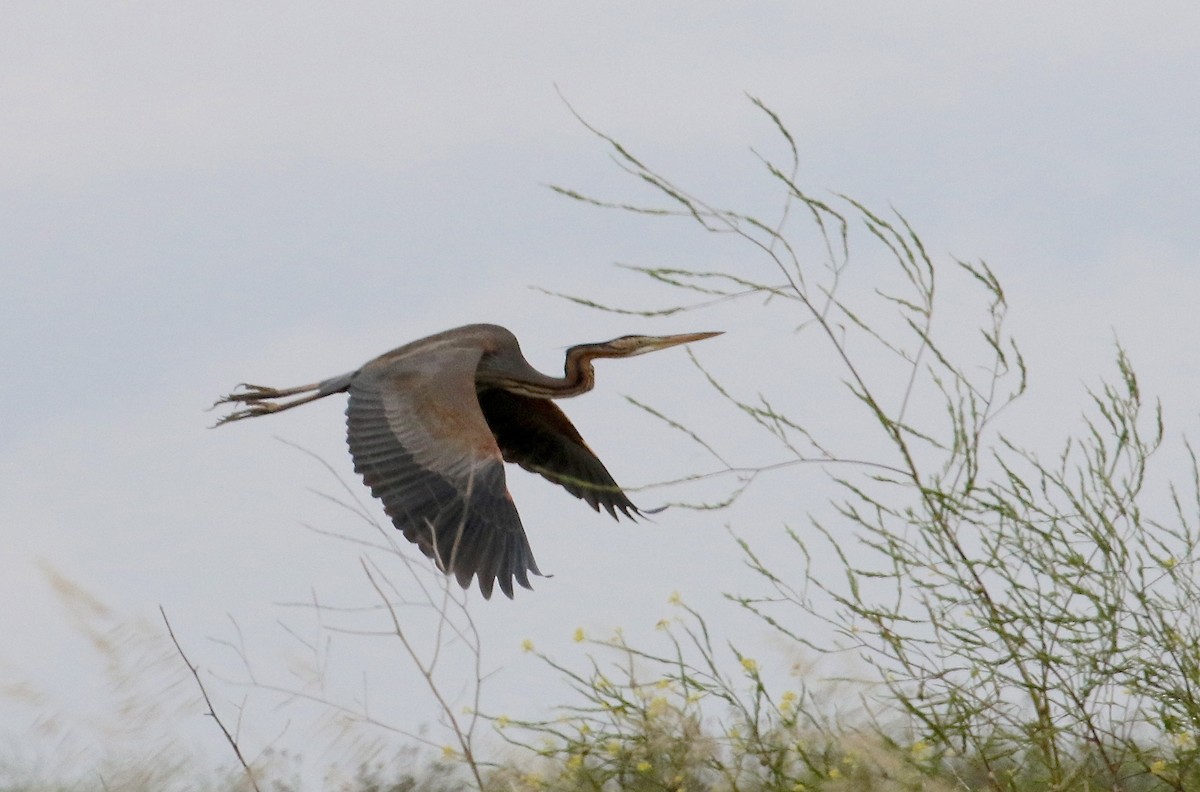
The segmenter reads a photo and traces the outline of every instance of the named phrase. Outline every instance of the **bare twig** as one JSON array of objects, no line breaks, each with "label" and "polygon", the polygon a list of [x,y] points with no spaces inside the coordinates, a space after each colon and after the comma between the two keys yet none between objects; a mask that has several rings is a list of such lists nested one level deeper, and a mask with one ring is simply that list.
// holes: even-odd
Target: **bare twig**
[{"label": "bare twig", "polygon": [[[361,559],[362,568],[369,582],[390,614],[393,627],[393,634],[398,638],[412,662],[424,679],[455,736],[464,759],[470,770],[478,787],[482,792],[484,784],[472,747],[472,732],[478,716],[478,697],[480,680],[478,670],[479,653],[477,644],[473,645],[477,666],[475,707],[471,711],[470,725],[464,728],[460,723],[449,700],[445,697],[434,676],[434,671],[443,641],[440,626],[433,656],[429,661],[424,660],[410,641],[402,626],[393,604],[376,577],[383,574],[379,569],[372,573],[372,565],[365,559]],[[443,586],[447,598],[438,609],[441,617],[440,624],[445,624],[449,618],[447,607],[451,599],[448,580]],[[467,613],[469,629],[473,630],[474,626]],[[458,629],[451,625],[457,634]],[[465,615],[467,609],[461,608]]]},{"label": "bare twig", "polygon": [[198,669],[188,658],[176,636],[164,608],[160,605],[159,609],[171,640],[184,663],[193,677],[200,691],[205,704],[208,708],[207,715],[213,718],[230,746],[242,767],[252,788],[257,792],[261,792],[251,768],[245,758],[236,739],[227,728],[217,714],[205,686],[198,673]]}]

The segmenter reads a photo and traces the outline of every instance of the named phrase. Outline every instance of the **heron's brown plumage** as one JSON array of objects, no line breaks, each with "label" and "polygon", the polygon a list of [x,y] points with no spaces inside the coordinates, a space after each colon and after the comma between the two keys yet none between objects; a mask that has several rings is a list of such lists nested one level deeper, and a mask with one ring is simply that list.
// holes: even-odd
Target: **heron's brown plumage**
[{"label": "heron's brown plumage", "polygon": [[483,595],[489,598],[495,585],[511,598],[514,581],[529,589],[529,574],[541,575],[506,484],[504,462],[513,462],[558,484],[596,509],[632,518],[640,513],[552,399],[573,396],[591,389],[595,380],[591,360],[601,357],[625,357],[709,337],[715,332],[663,337],[627,336],[600,344],[579,345],[567,351],[562,378],[546,376],[528,364],[511,332],[494,325],[468,325],[407,344],[377,357],[354,372],[306,386],[282,390],[249,385],[217,402],[242,405],[217,424],[284,410],[338,392],[348,392],[347,440],[356,469],[397,528],[465,588],[475,578]]}]

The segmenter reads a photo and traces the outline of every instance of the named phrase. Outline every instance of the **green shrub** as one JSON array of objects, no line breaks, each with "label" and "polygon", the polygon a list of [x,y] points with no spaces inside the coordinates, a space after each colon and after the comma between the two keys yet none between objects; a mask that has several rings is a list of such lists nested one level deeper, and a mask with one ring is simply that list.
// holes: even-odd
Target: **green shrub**
[{"label": "green shrub", "polygon": [[[997,418],[1026,391],[1026,363],[1006,328],[1007,301],[997,274],[983,262],[936,262],[902,216],[885,217],[846,196],[815,199],[798,186],[796,146],[780,120],[758,101],[790,153],[785,166],[761,159],[769,185],[785,196],[776,219],[717,208],[654,170],[625,146],[593,128],[620,166],[663,199],[652,206],[603,201],[561,187],[558,192],[587,204],[653,216],[685,217],[710,233],[735,236],[757,255],[726,271],[632,268],[703,302],[739,300],[751,310],[787,310],[801,332],[781,342],[819,348],[835,367],[818,375],[839,380],[874,438],[871,455],[843,453],[839,427],[800,419],[772,406],[787,401],[705,369],[718,400],[758,428],[789,461],[741,471],[727,503],[768,470],[778,478],[791,466],[819,466],[837,486],[835,526],[824,517],[787,531],[799,563],[761,556],[751,541],[738,539],[745,561],[760,577],[760,590],[726,595],[800,650],[856,656],[875,679],[857,692],[863,707],[854,722],[828,717],[829,703],[811,690],[769,691],[754,662],[712,635],[699,612],[668,624],[660,650],[628,645],[621,637],[592,645],[612,666],[591,657],[587,673],[543,658],[573,683],[578,699],[551,721],[505,725],[501,732],[540,758],[535,775],[504,771],[505,783],[520,789],[1198,789],[1196,734],[1200,724],[1200,594],[1195,579],[1200,480],[1193,454],[1186,489],[1172,489],[1166,516],[1152,517],[1146,490],[1149,463],[1164,437],[1159,405],[1145,403],[1130,359],[1118,346],[1115,377],[1090,391],[1081,430],[1049,461],[1002,433]],[[941,317],[945,292],[972,296],[983,309],[974,328]],[[711,450],[709,438],[648,405],[647,409]],[[684,303],[639,312],[654,315],[693,310]],[[865,274],[851,267],[851,251],[872,263]],[[629,309],[571,296],[589,306],[628,313]],[[823,636],[804,628],[816,619],[829,627]],[[833,555],[838,565],[810,563]]]}]

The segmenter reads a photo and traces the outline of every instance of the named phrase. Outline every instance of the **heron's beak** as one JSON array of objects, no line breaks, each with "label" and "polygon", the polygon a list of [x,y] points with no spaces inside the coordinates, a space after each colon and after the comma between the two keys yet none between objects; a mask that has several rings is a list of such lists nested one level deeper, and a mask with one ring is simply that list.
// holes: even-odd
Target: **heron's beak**
[{"label": "heron's beak", "polygon": [[648,338],[644,351],[649,352],[702,340],[723,334],[723,330],[716,332],[703,332]]}]

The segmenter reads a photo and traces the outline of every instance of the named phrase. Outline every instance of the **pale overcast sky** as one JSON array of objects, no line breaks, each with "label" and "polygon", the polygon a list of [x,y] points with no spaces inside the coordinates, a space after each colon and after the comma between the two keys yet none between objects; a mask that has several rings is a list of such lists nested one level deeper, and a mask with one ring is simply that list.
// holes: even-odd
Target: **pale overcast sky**
[{"label": "pale overcast sky", "polygon": [[[808,392],[834,393],[839,373],[816,368],[786,336],[794,316],[767,320],[751,305],[649,320],[600,314],[539,293],[530,285],[635,305],[674,301],[613,263],[736,268],[768,280],[764,264],[668,220],[658,225],[575,204],[546,189],[551,182],[617,199],[645,196],[559,98],[657,167],[715,202],[771,207],[751,147],[778,157],[784,151],[746,93],[762,98],[790,126],[801,151],[800,181],[815,195],[844,192],[882,210],[900,209],[939,259],[986,259],[1008,288],[1014,331],[1027,349],[1034,387],[1007,429],[1056,442],[1084,405],[1084,387],[1110,371],[1114,336],[1127,346],[1148,393],[1163,395],[1170,433],[1196,428],[1200,274],[1200,8],[1193,3],[680,3],[5,3],[0,17],[0,356],[7,372],[0,394],[0,668],[0,753],[23,761],[65,755],[84,765],[111,749],[150,756],[178,728],[202,755],[227,760],[219,733],[196,711],[190,690],[153,639],[160,604],[228,707],[249,696],[242,728],[251,753],[270,745],[313,754],[317,739],[265,692],[241,687],[230,616],[247,632],[258,675],[285,680],[297,646],[277,622],[318,634],[309,617],[279,604],[313,598],[354,606],[373,601],[354,548],[303,529],[363,530],[309,490],[334,491],[325,471],[274,436],[311,448],[358,488],[343,441],[342,399],[211,432],[210,401],[243,380],[287,387],[341,373],[398,344],[459,324],[489,320],[512,328],[535,366],[557,372],[565,346],[636,332],[726,331],[693,349],[706,365],[751,396],[762,389],[803,408]],[[761,479],[736,510],[712,515],[671,509],[647,523],[615,525],[556,488],[515,469],[508,476],[541,568],[554,574],[514,600],[472,601],[485,646],[491,711],[538,707],[546,671],[519,648],[524,637],[576,663],[575,627],[600,636],[618,626],[650,640],[676,589],[736,635],[766,642],[763,631],[720,602],[719,592],[750,589],[725,526],[770,544],[785,521],[800,529],[820,490],[794,472]],[[625,402],[627,393],[710,430],[740,464],[775,461],[710,393],[682,350],[599,366],[597,392],[562,405],[620,482],[634,486],[713,469],[710,457]],[[437,720],[431,701],[393,644],[358,645],[342,635],[330,661],[331,688],[352,691],[370,677],[374,711],[407,729]],[[125,624],[131,653],[143,652],[150,697],[179,702],[123,733],[104,659],[82,634]],[[51,582],[76,584],[108,609],[69,608]],[[816,409],[836,429],[845,398]],[[657,488],[634,499],[650,506],[679,496]]]}]

